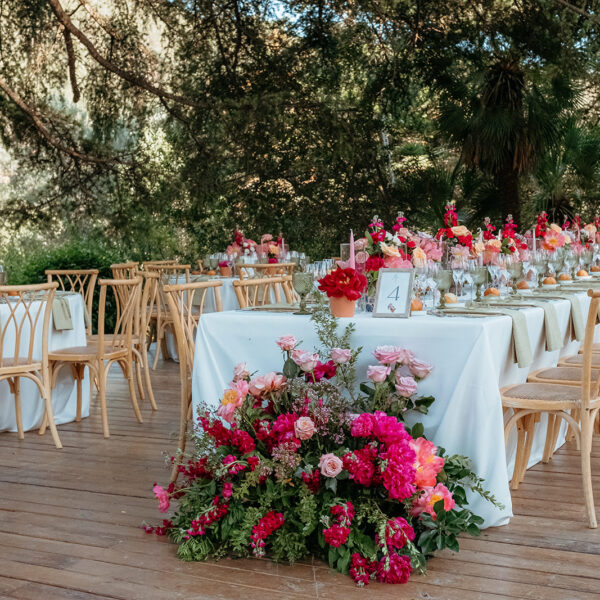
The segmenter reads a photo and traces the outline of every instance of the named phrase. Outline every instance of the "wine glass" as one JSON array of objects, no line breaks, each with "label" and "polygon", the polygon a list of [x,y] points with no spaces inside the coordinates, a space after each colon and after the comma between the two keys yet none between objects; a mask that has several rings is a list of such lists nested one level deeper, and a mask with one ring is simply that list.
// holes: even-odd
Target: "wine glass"
[{"label": "wine glass", "polygon": [[450,289],[453,280],[452,271],[448,269],[439,268],[433,272],[433,278],[436,284],[437,288],[440,292],[440,303],[438,308],[443,309],[445,308],[445,299],[444,294]]},{"label": "wine glass", "polygon": [[476,295],[475,302],[481,302],[482,300],[481,287],[486,283],[488,276],[488,271],[487,267],[478,265],[474,267],[471,271],[471,275],[474,283],[476,287]]},{"label": "wine glass", "polygon": [[523,263],[514,256],[510,256],[506,258],[505,265],[511,279],[512,283],[513,294],[517,292],[517,285],[518,281],[523,275]]},{"label": "wine glass", "polygon": [[533,261],[534,267],[536,271],[538,279],[538,287],[541,287],[546,273],[548,261],[548,257],[544,251],[537,251],[533,257]]},{"label": "wine glass", "polygon": [[306,296],[313,290],[314,284],[314,280],[313,273],[309,272],[303,272],[299,271],[293,273],[292,279],[293,287],[300,297],[300,303],[299,310],[293,314],[303,315],[312,314],[307,310],[306,303]]}]

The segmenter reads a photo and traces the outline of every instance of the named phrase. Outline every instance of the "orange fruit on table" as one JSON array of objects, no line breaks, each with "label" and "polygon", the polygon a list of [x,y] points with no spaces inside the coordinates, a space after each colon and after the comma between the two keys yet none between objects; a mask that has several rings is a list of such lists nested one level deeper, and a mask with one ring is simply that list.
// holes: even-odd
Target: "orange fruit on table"
[{"label": "orange fruit on table", "polygon": [[411,311],[422,311],[423,309],[423,302],[418,298],[414,298],[411,302]]},{"label": "orange fruit on table", "polygon": [[445,302],[449,304],[457,303],[458,301],[458,297],[454,294],[449,292],[444,295]]},{"label": "orange fruit on table", "polygon": [[571,280],[571,276],[569,274],[565,273],[561,273],[558,278],[561,281],[567,281]]},{"label": "orange fruit on table", "polygon": [[545,285],[555,285],[557,282],[555,278],[551,276],[544,278],[543,283]]},{"label": "orange fruit on table", "polygon": [[520,289],[529,289],[529,284],[524,280],[522,280],[517,283],[517,288]]},{"label": "orange fruit on table", "polygon": [[500,296],[500,293],[498,289],[494,287],[489,287],[491,288],[486,289],[484,293],[484,296]]},{"label": "orange fruit on table", "polygon": [[582,269],[578,271],[577,274],[578,277],[586,277],[588,276],[588,272]]}]

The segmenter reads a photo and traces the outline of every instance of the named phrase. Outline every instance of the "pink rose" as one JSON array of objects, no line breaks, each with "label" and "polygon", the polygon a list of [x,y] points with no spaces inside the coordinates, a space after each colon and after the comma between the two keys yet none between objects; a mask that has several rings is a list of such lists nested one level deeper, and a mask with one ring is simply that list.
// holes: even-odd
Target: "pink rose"
[{"label": "pink rose", "polygon": [[386,256],[384,259],[384,264],[385,268],[410,269],[413,267],[412,263],[410,260],[402,258],[399,256]]},{"label": "pink rose", "polygon": [[379,365],[375,366],[368,366],[367,371],[367,377],[376,383],[384,382],[387,377],[391,371],[391,367],[383,365]]},{"label": "pink rose", "polygon": [[291,358],[303,371],[308,372],[313,371],[317,365],[319,361],[319,355],[315,353],[314,354],[306,351],[300,350],[293,350],[291,353]]},{"label": "pink rose", "polygon": [[417,390],[417,383],[413,377],[407,376],[396,376],[396,389],[399,394],[404,397],[409,397],[413,395]]},{"label": "pink rose", "polygon": [[249,371],[245,362],[241,362],[234,366],[233,378],[234,382],[242,379],[246,379],[249,375]]},{"label": "pink rose", "polygon": [[292,351],[298,343],[296,339],[293,335],[284,335],[277,340],[276,343],[283,351]]},{"label": "pink rose", "polygon": [[351,356],[351,350],[348,349],[332,348],[331,353],[331,359],[337,364],[342,364],[346,363],[350,360]]},{"label": "pink rose", "polygon": [[338,457],[331,453],[329,453],[321,456],[319,463],[319,468],[323,476],[333,478],[337,476],[342,470],[343,465],[342,460]]},{"label": "pink rose", "polygon": [[429,375],[432,370],[432,366],[426,363],[415,358],[413,358],[408,364],[409,369],[412,374],[417,377],[423,379]]},{"label": "pink rose", "polygon": [[312,419],[308,417],[300,417],[294,424],[294,431],[297,438],[301,440],[307,440],[311,438],[315,432],[315,425]]},{"label": "pink rose", "polygon": [[414,354],[409,350],[394,346],[386,345],[384,346],[380,346],[375,349],[373,353],[374,357],[382,364],[387,365],[392,365],[396,363],[405,364],[403,363],[408,363],[414,358]]},{"label": "pink rose", "polygon": [[158,485],[154,485],[153,490],[154,495],[158,499],[159,503],[159,511],[163,513],[167,512],[169,508],[170,504],[169,495],[167,491],[163,487]]}]

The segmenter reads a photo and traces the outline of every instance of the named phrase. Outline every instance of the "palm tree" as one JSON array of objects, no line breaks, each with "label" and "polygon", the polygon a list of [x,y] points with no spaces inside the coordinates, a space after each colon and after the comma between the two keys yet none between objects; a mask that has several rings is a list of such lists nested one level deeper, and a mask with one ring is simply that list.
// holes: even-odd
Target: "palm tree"
[{"label": "palm tree", "polygon": [[491,177],[497,189],[497,199],[504,219],[510,213],[518,223],[521,213],[520,180],[522,175],[531,172],[541,155],[557,141],[557,124],[565,107],[572,103],[572,94],[569,86],[555,78],[545,96],[537,85],[526,80],[526,76],[519,60],[510,57],[496,60],[482,73],[478,74],[476,80],[444,90],[439,121],[440,128],[461,150],[461,159],[468,167],[475,167]]}]

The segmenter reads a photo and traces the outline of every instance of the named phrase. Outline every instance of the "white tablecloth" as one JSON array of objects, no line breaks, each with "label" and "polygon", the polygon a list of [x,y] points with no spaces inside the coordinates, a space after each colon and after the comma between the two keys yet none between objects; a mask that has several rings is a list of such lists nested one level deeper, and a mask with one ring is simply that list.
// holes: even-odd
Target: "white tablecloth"
[{"label": "white tablecloth", "polygon": [[[357,314],[353,320],[357,326],[351,342],[353,347],[363,346],[363,351],[357,363],[359,381],[366,379],[366,366],[376,363],[371,353],[376,346],[387,344],[410,348],[421,359],[435,366],[432,374],[419,385],[419,394],[436,396],[428,415],[415,417],[423,421],[427,437],[450,453],[462,454],[471,458],[476,472],[486,480],[484,485],[506,506],[504,510],[497,509],[476,495],[470,497],[470,507],[485,520],[485,527],[506,524],[513,513],[508,482],[514,464],[516,433],[505,450],[503,431],[503,416],[499,387],[525,381],[531,370],[556,364],[559,354],[576,353],[580,344],[568,341],[569,300],[556,300],[555,305],[561,331],[567,343],[561,352],[546,353],[542,308],[524,308],[534,359],[532,367],[521,369],[513,362],[510,316],[495,316],[476,318],[423,316],[406,319],[378,319],[366,314]],[[197,334],[192,393],[195,408],[200,402],[217,405],[232,376],[233,365],[246,360],[251,371],[267,372],[281,368],[281,352],[274,341],[283,334],[292,334],[303,341],[302,347],[309,349],[318,346],[318,340],[309,317],[280,313],[235,311],[205,315],[201,319]],[[546,430],[536,437],[530,464],[541,460]],[[589,305],[589,299],[583,292],[579,296],[585,316]],[[340,319],[342,325],[351,319]]]},{"label": "white tablecloth", "polygon": [[[64,296],[69,301],[73,330],[56,331],[52,325],[52,316],[49,329],[49,349],[54,350],[75,346],[86,346],[86,337],[83,298],[78,294]],[[76,386],[69,368],[62,368],[59,374],[57,384],[52,393],[54,417],[57,425],[75,421],[77,399]],[[44,404],[37,387],[34,382],[25,378],[21,378],[21,401],[24,431],[39,428],[43,417]],[[13,396],[10,392],[8,382],[3,380],[0,384],[0,431],[17,431]],[[89,379],[87,373],[82,385],[82,417],[89,416]],[[9,307],[0,303],[0,327],[3,327]],[[40,317],[39,330],[39,347],[36,348],[35,357],[41,358],[41,345],[42,321]],[[12,340],[5,339],[6,347],[15,347],[14,332]],[[11,332],[9,327],[7,338]]]}]

